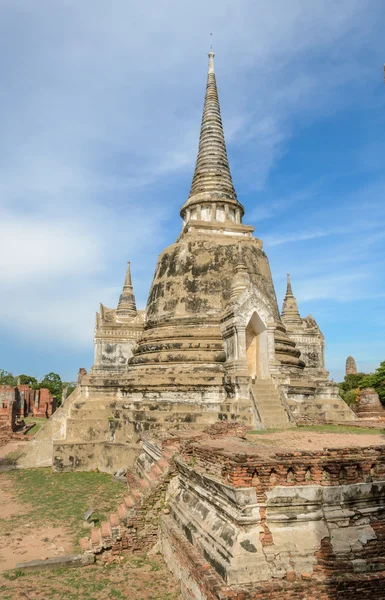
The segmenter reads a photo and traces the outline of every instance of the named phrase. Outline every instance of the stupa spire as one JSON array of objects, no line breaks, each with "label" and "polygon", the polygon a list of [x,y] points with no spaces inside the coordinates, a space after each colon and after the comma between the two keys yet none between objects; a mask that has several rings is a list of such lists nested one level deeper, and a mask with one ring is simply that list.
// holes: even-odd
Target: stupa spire
[{"label": "stupa spire", "polygon": [[[220,111],[214,64],[214,51],[210,48],[206,91],[201,126],[198,152],[193,179],[188,200],[181,209],[181,217],[188,221],[191,211],[197,210],[196,219],[211,220],[216,220],[216,204],[220,205],[225,211],[226,217],[219,220],[226,220],[230,206],[233,211],[237,208],[240,218],[244,211],[242,205],[238,202],[231,175],[227,153]],[[202,209],[206,209],[205,217],[202,216]]]},{"label": "stupa spire", "polygon": [[128,262],[124,285],[121,293],[116,311],[117,317],[120,318],[128,317],[132,318],[136,316],[137,312],[135,297],[132,284],[130,262]]},{"label": "stupa spire", "polygon": [[290,274],[287,274],[287,288],[286,295],[287,297],[290,296],[294,297],[292,290],[291,283]]},{"label": "stupa spire", "polygon": [[293,293],[290,278],[290,273],[287,276],[287,288],[285,297],[283,302],[282,315],[282,319],[285,324],[301,323],[301,319],[300,314],[298,308],[297,301]]}]

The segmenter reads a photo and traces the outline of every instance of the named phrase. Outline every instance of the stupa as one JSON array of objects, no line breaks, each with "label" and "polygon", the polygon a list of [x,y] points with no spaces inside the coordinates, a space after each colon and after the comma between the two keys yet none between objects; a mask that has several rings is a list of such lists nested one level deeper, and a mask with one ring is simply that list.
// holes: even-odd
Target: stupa
[{"label": "stupa", "polygon": [[[247,424],[251,429],[295,426],[295,420],[304,416],[319,419],[353,419],[354,415],[339,396],[336,384],[329,382],[322,363],[317,371],[300,356],[304,347],[295,328],[309,332],[298,312],[288,309],[293,297],[286,295],[286,305],[281,318],[268,260],[261,240],[253,236],[254,228],[243,222],[244,208],[237,198],[230,170],[222,124],[214,66],[214,53],[210,50],[207,82],[197,159],[189,196],[181,209],[182,229],[177,241],[160,253],[145,312],[137,311],[129,268],[117,309],[101,306],[95,330],[95,364],[53,419],[53,454],[40,462],[52,460],[55,470],[98,468],[111,471],[132,461],[136,455],[141,432],[156,428],[201,428],[220,420]],[[317,328],[317,343],[324,338]]]},{"label": "stupa", "polygon": [[357,369],[356,362],[353,356],[351,356],[351,355],[347,357],[346,362],[345,371],[345,375],[353,375],[357,374]]}]

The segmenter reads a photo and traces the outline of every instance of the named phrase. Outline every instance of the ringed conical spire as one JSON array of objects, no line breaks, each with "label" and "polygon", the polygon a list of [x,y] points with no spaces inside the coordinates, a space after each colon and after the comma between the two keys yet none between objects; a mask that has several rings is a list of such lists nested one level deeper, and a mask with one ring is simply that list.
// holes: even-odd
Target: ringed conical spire
[{"label": "ringed conical spire", "polygon": [[[198,208],[197,219],[203,218],[201,212],[201,208],[212,208],[213,202],[225,208],[225,214],[228,215],[229,209],[225,206],[238,209],[240,217],[244,212],[242,205],[238,202],[231,175],[222,124],[214,66],[214,53],[211,48],[208,54],[209,59],[207,85],[201,127],[198,152],[194,174],[189,197],[181,210],[181,215],[185,220],[187,211],[191,212],[194,208]],[[216,220],[216,210],[207,211],[204,220]]]},{"label": "ringed conical spire", "polygon": [[137,310],[136,306],[135,297],[132,284],[130,262],[128,262],[125,280],[122,292],[120,296],[116,312],[118,318],[124,317],[128,317],[132,318],[137,315]]},{"label": "ringed conical spire", "polygon": [[282,315],[282,321],[286,324],[290,324],[301,323],[301,319],[300,314],[298,308],[297,301],[293,293],[290,278],[290,273],[287,276],[287,288],[285,297],[283,302]]}]

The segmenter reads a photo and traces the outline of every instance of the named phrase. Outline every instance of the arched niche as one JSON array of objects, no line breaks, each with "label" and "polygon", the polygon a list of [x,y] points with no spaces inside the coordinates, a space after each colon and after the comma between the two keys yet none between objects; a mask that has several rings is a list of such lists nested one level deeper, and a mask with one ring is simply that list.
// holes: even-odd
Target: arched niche
[{"label": "arched niche", "polygon": [[269,376],[269,357],[268,346],[267,329],[257,312],[254,311],[246,327],[246,353],[248,372],[251,377],[264,378]]}]

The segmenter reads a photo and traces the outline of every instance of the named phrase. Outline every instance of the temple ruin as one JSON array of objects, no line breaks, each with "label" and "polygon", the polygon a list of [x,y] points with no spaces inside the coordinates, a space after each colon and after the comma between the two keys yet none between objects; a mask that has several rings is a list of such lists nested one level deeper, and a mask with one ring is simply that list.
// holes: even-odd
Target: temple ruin
[{"label": "temple ruin", "polygon": [[165,249],[159,257],[145,311],[137,310],[129,262],[122,292],[116,308],[101,306],[96,318],[94,364],[89,374],[84,375],[75,391],[55,415],[45,439],[43,434],[37,454],[39,464],[53,464],[55,470],[88,469],[117,470],[136,458],[140,434],[151,430],[184,427],[199,429],[219,421],[242,423],[254,429],[294,426],[297,420],[354,420],[355,416],[338,394],[337,385],[329,380],[324,364],[324,338],[312,316],[301,319],[289,280],[281,316],[272,277],[262,241],[253,235],[254,228],[244,223],[244,209],[237,197],[230,170],[222,125],[214,67],[214,54],[210,52],[207,84],[196,165],[188,198],[181,208],[182,229],[177,241]]},{"label": "temple ruin", "polygon": [[[94,365],[88,374],[82,368],[77,387],[29,444],[28,452],[18,459],[18,466],[51,466],[55,472],[97,469],[112,473],[122,469],[127,473],[127,490],[113,513],[80,542],[84,553],[136,551],[159,549],[180,584],[183,600],[346,600],[385,597],[384,553],[385,549],[385,460],[383,446],[328,449],[317,451],[291,451],[250,440],[249,430],[292,427],[305,423],[360,421],[339,395],[337,385],[329,380],[324,360],[325,339],[312,315],[301,317],[288,275],[286,296],[280,314],[268,260],[261,240],[253,236],[254,228],[243,222],[244,208],[237,198],[230,171],[220,113],[214,66],[214,53],[210,51],[207,83],[197,159],[190,194],[181,209],[182,229],[178,239],[160,254],[145,311],[137,310],[129,263],[124,284],[116,309],[102,306],[96,316]],[[368,396],[362,400],[361,410],[372,416],[378,405]]]}]

